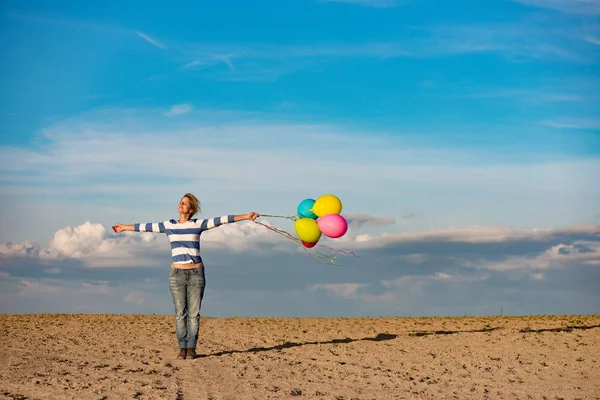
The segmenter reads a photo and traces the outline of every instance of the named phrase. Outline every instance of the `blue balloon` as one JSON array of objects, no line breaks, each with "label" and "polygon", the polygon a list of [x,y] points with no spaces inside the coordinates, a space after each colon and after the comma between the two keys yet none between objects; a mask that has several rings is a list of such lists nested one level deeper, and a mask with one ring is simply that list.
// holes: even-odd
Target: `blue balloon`
[{"label": "blue balloon", "polygon": [[318,217],[317,215],[313,213],[312,209],[315,203],[315,199],[306,199],[299,203],[297,210],[297,213],[300,218],[310,218],[315,220],[319,218]]}]

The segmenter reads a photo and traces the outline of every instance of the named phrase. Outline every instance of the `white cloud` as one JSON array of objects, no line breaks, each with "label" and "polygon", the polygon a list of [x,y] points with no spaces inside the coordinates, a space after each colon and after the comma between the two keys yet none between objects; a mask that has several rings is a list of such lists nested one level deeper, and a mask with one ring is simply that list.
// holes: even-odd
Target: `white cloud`
[{"label": "white cloud", "polygon": [[51,293],[59,293],[63,291],[64,286],[61,284],[55,284],[45,283],[37,281],[26,279],[22,279],[19,283],[19,291],[18,295],[23,297],[32,294],[39,295]]},{"label": "white cloud", "polygon": [[[283,215],[292,215],[301,199],[332,192],[342,198],[345,213],[356,221],[350,226],[358,241],[367,242],[372,233],[383,228],[417,230],[421,235],[429,227],[496,223],[501,220],[508,225],[564,225],[596,213],[600,160],[588,159],[559,161],[555,157],[536,160],[535,155],[510,153],[511,160],[502,159],[508,153],[480,150],[456,150],[411,144],[404,135],[387,135],[322,124],[269,123],[270,116],[257,114],[198,110],[192,118],[168,120],[158,117],[158,110],[125,110],[103,109],[61,122],[42,130],[44,144],[38,148],[0,147],[0,175],[3,181],[0,191],[4,205],[0,211],[3,227],[0,240],[9,241],[30,238],[42,243],[66,225],[76,226],[87,220],[109,226],[131,214],[135,220],[171,219],[175,203],[183,193],[196,191],[202,200],[205,216],[252,211]],[[416,207],[425,217],[408,219]],[[298,185],[299,171],[311,181]],[[37,217],[29,216],[28,208],[40,210]],[[21,252],[37,251],[21,243]],[[42,204],[33,200],[37,195],[45,198]],[[38,230],[26,232],[35,223]],[[87,199],[83,201],[70,201],[75,197]],[[486,228],[481,228],[477,234],[486,234]],[[379,200],[374,208],[373,195]],[[403,224],[391,224],[401,218]],[[534,206],[539,212],[529,213]]]},{"label": "white cloud", "polygon": [[366,289],[370,286],[369,284],[355,283],[332,283],[330,284],[316,284],[311,286],[308,290],[315,291],[324,291],[334,296],[349,300],[359,300],[371,303],[375,303],[382,302],[391,303],[399,299],[400,293],[396,292],[387,292],[380,294],[374,294],[366,292]]},{"label": "white cloud", "polygon": [[[44,248],[29,242],[17,243],[0,242],[0,258],[30,257],[43,260],[75,259],[90,267],[160,266],[168,262],[170,255],[170,248],[164,234],[129,232],[114,234],[100,224],[88,221],[80,226],[62,228],[56,232],[48,247]],[[576,235],[583,234],[592,235],[600,232],[596,225],[540,230],[514,229],[498,227],[466,227],[404,232],[393,234],[385,233],[377,236],[349,233],[341,239],[320,242],[336,249],[358,253],[372,249],[388,249],[411,243],[460,243],[483,244],[509,242],[543,241],[555,236],[572,234]],[[261,226],[250,222],[242,222],[224,226],[205,232],[202,236],[202,248],[241,253],[269,254],[274,251],[303,254],[303,250],[297,245]],[[600,251],[594,243],[576,242],[572,245],[555,246],[537,257],[510,257],[501,262],[473,261],[465,260],[465,264],[488,270],[507,270],[527,268],[549,268],[566,264],[575,260],[593,263],[600,258]],[[427,253],[408,253],[399,257],[416,265],[430,259]],[[440,272],[434,279],[463,280],[467,278]],[[264,218],[258,222],[281,227]],[[581,250],[579,244],[587,246],[585,251]],[[481,260],[485,260],[485,254],[480,254]],[[290,233],[295,237],[295,232],[290,228]],[[60,273],[59,269],[51,273]]]},{"label": "white cloud", "polygon": [[61,254],[69,257],[78,258],[85,254],[98,251],[102,252],[111,250],[104,240],[107,235],[107,231],[105,227],[99,224],[95,224],[88,221],[84,224],[73,228],[69,227],[62,229],[55,234],[51,246],[52,249],[57,251]]},{"label": "white cloud", "polygon": [[28,240],[20,243],[14,243],[0,242],[0,256],[29,256],[40,257],[40,247]]},{"label": "white cloud", "polygon": [[[355,43],[335,42],[294,45],[250,44],[242,46],[227,43],[191,45],[184,53],[182,69],[194,71],[194,76],[207,79],[243,81],[260,80],[274,81],[281,76],[294,73],[316,63],[343,58],[371,58],[383,60],[407,57],[415,58],[448,57],[475,54],[499,54],[509,61],[519,62],[537,60],[554,60],[578,63],[595,63],[593,54],[587,49],[595,36],[595,31],[577,24],[562,21],[559,29],[556,22],[531,18],[509,23],[420,26],[407,27],[403,40]],[[396,5],[397,1],[379,0],[346,1],[369,6],[390,7]],[[575,101],[557,98],[549,101]],[[229,68],[221,68],[224,64]]]},{"label": "white cloud", "polygon": [[8,277],[4,280],[0,280],[2,287],[0,294],[0,312],[17,313],[61,312],[86,313],[170,313],[169,298],[161,282],[140,282],[125,284],[121,282],[66,280],[61,280],[53,278],[26,278]]},{"label": "white cloud", "polygon": [[567,118],[558,118],[556,119],[550,120],[542,122],[543,125],[554,128],[559,129],[570,129],[593,130],[600,130],[600,121],[598,120],[585,119]]},{"label": "white cloud", "polygon": [[189,112],[193,109],[193,106],[189,104],[177,104],[177,105],[170,106],[172,107],[165,113],[165,115],[170,117],[175,116],[177,116],[185,114]]},{"label": "white cloud", "polygon": [[153,45],[164,50],[167,49],[167,46],[150,37],[142,32],[136,31],[135,33],[142,38]]},{"label": "white cloud", "polygon": [[[162,188],[166,190],[181,186],[176,180],[212,180],[216,187],[228,188],[235,183],[251,184],[267,190],[276,182],[280,191],[298,186],[288,180],[301,166],[304,176],[311,176],[312,187],[318,193],[336,183],[336,187],[359,187],[379,193],[389,192],[395,184],[408,182],[476,186],[504,187],[514,190],[521,183],[538,188],[569,188],[579,183],[588,187],[597,186],[591,178],[600,168],[600,163],[594,160],[587,161],[527,163],[526,167],[516,164],[502,164],[497,161],[501,155],[478,151],[471,152],[412,146],[390,136],[379,138],[365,132],[350,131],[354,139],[349,142],[343,127],[312,124],[258,123],[247,120],[244,115],[235,122],[220,123],[221,118],[236,118],[227,114],[210,116],[211,112],[201,113],[203,124],[199,127],[197,121],[183,122],[179,125],[149,119],[140,131],[140,123],[152,112],[136,111],[105,110],[91,115],[64,121],[42,131],[50,143],[40,150],[4,147],[0,151],[5,179],[10,181],[11,173],[28,173],[29,180],[24,182],[33,186],[52,180],[63,184],[59,191],[80,189],[102,192],[148,189],[152,186],[136,183],[142,177],[165,178]],[[97,176],[110,177],[136,176],[127,184],[94,182],[92,186],[84,183]],[[366,152],[377,152],[377,161],[364,162]],[[182,147],[178,143],[197,143],[200,137],[202,145]],[[317,140],[320,144],[329,139],[328,145],[315,148],[312,144]],[[176,114],[188,109],[182,105],[174,109]],[[147,154],[151,154],[159,163],[149,162]],[[144,151],[139,151],[139,143],[144,143]],[[23,188],[23,181],[19,175],[19,188]],[[295,137],[305,138],[299,144]],[[495,164],[488,165],[491,156]],[[75,183],[66,188],[64,183]],[[51,192],[53,187],[43,189]]]},{"label": "white cloud", "polygon": [[544,274],[540,272],[536,273],[531,274],[531,278],[534,280],[543,280],[544,278]]},{"label": "white cloud", "polygon": [[598,242],[580,240],[569,244],[560,244],[553,246],[541,254],[533,257],[509,257],[503,261],[495,262],[480,262],[475,266],[482,269],[500,271],[507,271],[528,269],[533,270],[542,270],[567,268],[578,263],[592,265],[596,265],[600,260],[600,243]]},{"label": "white cloud", "polygon": [[202,58],[195,60],[189,62],[180,68],[186,69],[190,69],[194,70],[203,69],[222,63],[228,67],[231,72],[235,72],[235,68],[233,64],[232,60],[238,57],[242,57],[244,55],[242,54],[231,53],[233,54],[205,54]]},{"label": "white cloud", "polygon": [[[27,241],[20,243],[0,242],[0,257],[7,259],[28,257],[45,261],[71,259],[81,261],[85,267],[137,267],[160,266],[170,262],[170,247],[165,234],[134,232],[127,231],[120,234],[114,234],[101,224],[88,221],[83,224],[73,227],[68,226],[56,232],[48,247],[44,248]],[[202,233],[201,244],[203,249],[224,249],[228,251],[248,253],[261,253],[277,251],[300,252],[300,248],[260,225],[249,222],[241,222],[222,226]],[[46,269],[46,273],[61,273],[59,268]],[[270,225],[270,221],[263,218],[260,222]],[[145,222],[160,222],[158,221],[141,221]]]},{"label": "white cloud", "polygon": [[136,291],[128,293],[124,298],[123,301],[126,303],[131,303],[135,304],[142,305],[146,302],[146,298],[145,293],[137,291]]},{"label": "white cloud", "polygon": [[320,290],[320,289],[328,291],[338,296],[345,298],[358,298],[359,294],[358,293],[359,289],[367,287],[369,285],[357,283],[340,283],[338,284],[316,284],[311,287],[312,290]]},{"label": "white cloud", "polygon": [[[344,301],[354,302],[369,316],[373,311],[410,314],[423,310],[442,310],[455,312],[461,298],[475,288],[492,287],[498,278],[510,280],[513,286],[528,281],[547,282],[546,271],[558,271],[590,265],[600,265],[600,242],[580,239],[586,237],[594,238],[600,231],[599,227],[575,226],[549,230],[501,229],[492,227],[487,230],[469,227],[409,232],[391,239],[390,234],[374,235],[358,240],[359,235],[351,234],[340,247],[355,250],[362,258],[336,273],[302,267],[300,272],[291,267],[283,274],[293,273],[301,281],[307,278],[305,288],[315,297],[324,293]],[[155,295],[161,282],[154,279],[137,282],[144,287],[123,283],[118,269],[81,272],[79,265],[72,270],[70,260],[76,260],[88,268],[105,267],[163,267],[169,262],[170,250],[164,234],[140,233],[112,234],[100,224],[88,222],[77,226],[60,229],[46,249],[26,242],[14,244],[0,243],[2,268],[12,272],[15,265],[29,264],[32,276],[40,271],[39,279],[11,277],[9,273],[0,270],[0,277],[13,283],[19,297],[24,300],[73,309],[63,299],[78,299],[82,310],[102,309],[106,312],[108,306],[128,310],[166,308],[156,304]],[[245,261],[237,271],[243,275],[249,268],[257,276],[273,269],[281,270],[281,259],[298,266],[311,261],[301,248],[256,224],[244,222],[220,227],[202,234],[202,248],[211,252],[213,257],[239,260],[242,254]],[[251,289],[264,299],[273,295],[272,291]],[[440,257],[437,250],[446,244],[456,245]],[[48,279],[47,273],[59,273],[70,280]],[[352,274],[351,281],[334,282],[341,274]],[[74,281],[78,276],[100,277],[100,280]],[[111,300],[102,307],[90,303],[90,298],[102,303],[101,299]],[[298,297],[299,283],[289,286]],[[445,308],[436,308],[440,298],[444,298]],[[11,294],[1,294],[2,299],[9,301]],[[220,281],[230,281],[230,272]],[[269,284],[284,291],[274,281]],[[256,285],[250,278],[245,284]],[[565,244],[553,245],[559,239]],[[377,266],[372,272],[367,265]],[[254,264],[253,258],[259,260],[259,266]],[[514,256],[514,251],[525,256]],[[220,261],[228,266],[231,261]]]},{"label": "white cloud", "polygon": [[600,45],[600,38],[592,36],[584,36],[583,39],[589,43],[596,45]]},{"label": "white cloud", "polygon": [[448,274],[440,272],[436,272],[432,279],[440,281],[452,282],[457,283],[480,282],[490,279],[490,275],[486,273],[460,274],[461,273],[452,274]]},{"label": "white cloud", "polygon": [[600,233],[600,227],[591,224],[552,229],[528,229],[499,226],[465,226],[441,228],[427,230],[396,232],[398,233],[385,233],[379,236],[357,235],[354,241],[354,248],[384,248],[397,243],[424,242],[471,243],[494,243],[528,241],[543,241],[553,236],[564,234],[575,234],[580,233],[591,235]]},{"label": "white cloud", "polygon": [[344,216],[348,222],[349,225],[353,225],[359,227],[366,225],[386,225],[395,224],[395,217],[376,217],[364,214],[348,214]]},{"label": "white cloud", "polygon": [[447,284],[452,283],[459,283],[480,282],[488,280],[491,277],[486,273],[472,273],[468,274],[456,273],[451,274],[444,272],[435,272],[434,274],[424,275],[413,275],[401,276],[392,280],[383,280],[380,282],[383,287],[390,288],[396,288],[405,289],[410,288],[414,290],[421,289],[426,285],[432,282],[442,282]]},{"label": "white cloud", "polygon": [[397,278],[390,280],[381,280],[381,286],[388,288],[397,288],[415,290],[420,290],[432,277],[428,276],[414,275],[407,275],[405,276],[401,276]]},{"label": "white cloud", "polygon": [[577,88],[577,93],[571,88],[565,88],[565,92],[556,91],[556,88],[516,89],[510,89],[505,88],[501,89],[481,90],[475,93],[459,94],[455,97],[462,98],[502,99],[500,100],[510,99],[519,102],[523,102],[527,104],[540,104],[545,105],[549,103],[572,103],[588,101],[597,99],[598,96],[588,92],[588,88]]},{"label": "white cloud", "polygon": [[[103,225],[87,221],[81,225],[73,227],[66,227],[56,232],[53,239],[46,248],[35,245],[27,241],[22,243],[12,243],[0,242],[0,256],[6,258],[17,258],[30,257],[44,261],[68,259],[80,260],[88,266],[109,266],[122,267],[143,265],[149,261],[154,265],[161,260],[154,259],[152,255],[158,253],[157,249],[168,249],[168,244],[159,242],[158,238],[149,233],[140,233],[136,236],[129,232],[119,237],[109,235],[107,230]],[[56,269],[51,269],[53,274],[61,271]]]}]

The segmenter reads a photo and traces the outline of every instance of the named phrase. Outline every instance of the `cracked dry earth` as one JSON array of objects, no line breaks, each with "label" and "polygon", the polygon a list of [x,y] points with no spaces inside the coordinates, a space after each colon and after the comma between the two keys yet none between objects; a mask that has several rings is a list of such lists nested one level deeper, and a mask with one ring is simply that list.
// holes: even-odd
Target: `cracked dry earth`
[{"label": "cracked dry earth", "polygon": [[170,399],[174,400],[235,399],[449,399],[600,399],[600,316],[463,317],[455,318],[202,318],[197,360],[177,360],[173,317],[128,315],[44,315],[0,315],[0,399]]}]

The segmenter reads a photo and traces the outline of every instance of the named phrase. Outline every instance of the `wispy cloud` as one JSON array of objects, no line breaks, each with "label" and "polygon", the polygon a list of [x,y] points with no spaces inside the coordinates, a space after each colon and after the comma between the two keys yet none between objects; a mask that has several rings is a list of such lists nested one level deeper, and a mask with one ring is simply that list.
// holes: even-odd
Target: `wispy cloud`
[{"label": "wispy cloud", "polygon": [[[567,177],[579,168],[578,164],[529,165],[525,171],[518,165],[513,166],[499,165],[477,166],[461,165],[466,153],[404,146],[390,146],[389,142],[367,134],[353,136],[353,141],[347,141],[348,131],[346,127],[310,124],[275,123],[266,118],[264,123],[257,123],[255,116],[224,114],[220,117],[217,111],[198,112],[198,118],[204,122],[199,127],[198,120],[183,121],[175,127],[172,121],[163,121],[152,116],[153,110],[120,114],[118,110],[108,110],[90,116],[64,121],[42,131],[50,142],[43,152],[23,149],[3,149],[2,158],[6,160],[4,173],[14,170],[37,172],[29,175],[34,183],[47,181],[48,174],[60,172],[62,182],[67,184],[67,177],[87,176],[101,173],[106,178],[114,172],[118,176],[132,175],[200,178],[197,171],[207,171],[206,178],[219,179],[226,185],[241,178],[240,168],[244,169],[257,186],[276,181],[283,185],[301,164],[317,189],[330,187],[329,178],[348,183],[347,187],[357,186],[358,182],[365,188],[376,188],[386,194],[393,182],[439,182],[462,185],[491,185],[502,188],[504,183],[514,189],[515,183],[521,180],[535,182],[537,187],[556,186],[555,178],[548,182],[548,169],[562,169]],[[147,151],[169,163],[169,167],[144,163],[145,155],[134,151],[141,140],[145,143]],[[331,145],[346,153],[333,160],[328,148],[314,148],[311,143],[316,138],[322,143],[325,137],[332,141]],[[378,162],[356,168],[355,159],[361,159],[364,148],[378,153]],[[197,149],[180,149],[176,142],[192,142],[202,136],[203,147]],[[239,140],[251,147],[245,149],[223,148],[227,138]],[[481,163],[485,164],[491,155],[478,151],[469,155],[470,163],[475,162],[477,153]],[[171,108],[171,115],[178,115],[191,109],[189,105],[176,105]],[[300,143],[292,139],[283,139],[280,132],[289,132],[290,138],[302,137],[307,139]],[[256,153],[259,149],[270,156],[257,164]],[[593,168],[594,162],[582,162],[581,167]],[[328,168],[330,175],[321,179],[323,168]],[[194,161],[181,161],[188,153]],[[310,152],[310,159],[300,152],[304,149]],[[169,157],[176,150],[182,157]],[[306,160],[319,160],[319,164],[312,164]],[[291,140],[295,145],[286,150]],[[190,168],[178,170],[185,164]],[[179,171],[172,176],[168,171]],[[93,186],[104,186],[96,181]],[[222,166],[215,170],[215,163]],[[245,140],[250,134],[252,141]]]},{"label": "wispy cloud", "polygon": [[398,6],[401,2],[398,0],[319,0],[319,2],[326,3],[344,3],[355,4],[368,7],[381,8],[389,8]]},{"label": "wispy cloud", "polygon": [[131,34],[133,31],[127,29],[121,28],[99,23],[89,20],[64,16],[50,16],[24,13],[14,12],[8,12],[7,15],[12,18],[18,20],[32,22],[58,25],[64,27],[75,28],[90,29],[102,31],[115,34]]},{"label": "wispy cloud", "polygon": [[597,100],[598,96],[586,93],[585,94],[577,93],[568,93],[554,92],[550,89],[510,89],[505,88],[466,94],[458,94],[455,96],[460,98],[503,99],[513,99],[517,101],[531,103],[570,103]]},{"label": "wispy cloud", "polygon": [[164,50],[168,49],[168,47],[159,41],[140,31],[103,24],[89,20],[64,16],[48,16],[13,12],[9,12],[8,15],[12,18],[18,20],[48,24],[52,24],[63,27],[76,28],[91,30],[104,31],[104,32],[119,35],[129,35],[134,34],[155,46]]},{"label": "wispy cloud", "polygon": [[414,212],[408,212],[404,214],[399,218],[404,219],[408,219],[406,220],[414,219],[419,217],[419,214],[418,214]]},{"label": "wispy cloud", "polygon": [[383,248],[400,244],[410,247],[412,243],[472,243],[470,244],[525,242],[554,243],[559,242],[563,237],[582,238],[593,240],[600,232],[600,227],[595,225],[579,225],[553,229],[521,229],[502,226],[463,226],[425,230],[388,233],[380,237],[365,235],[357,236],[356,248]]},{"label": "wispy cloud", "polygon": [[600,45],[600,37],[588,36],[584,36],[581,38],[589,43],[596,45]]},{"label": "wispy cloud", "polygon": [[142,38],[153,45],[164,50],[165,49],[167,49],[167,46],[150,37],[142,32],[138,31],[134,32],[140,37]]},{"label": "wispy cloud", "polygon": [[[320,60],[330,60],[336,58],[348,58],[371,57],[383,59],[410,56],[398,43],[330,43],[329,44],[285,45],[256,44],[242,47],[229,44],[207,45],[192,46],[187,52],[189,61],[182,65],[182,69],[194,72],[199,71],[199,76],[231,81],[254,81],[258,80],[271,81],[275,80],[282,76],[292,74],[307,68]],[[224,70],[218,68],[223,65],[228,67]]]},{"label": "wispy cloud", "polygon": [[[577,155],[552,151],[552,156],[518,148],[509,155],[484,146],[457,150],[451,145],[411,142],[411,133],[376,135],[372,131],[344,125],[287,122],[264,113],[247,113],[197,109],[184,118],[164,118],[165,109],[101,109],[60,122],[41,130],[43,147],[35,148],[0,147],[0,167],[2,207],[0,237],[5,238],[24,235],[27,225],[16,216],[27,215],[28,208],[37,207],[46,230],[38,229],[33,233],[35,240],[46,240],[63,220],[80,223],[93,217],[98,222],[112,223],[121,215],[144,208],[137,218],[154,219],[151,210],[171,205],[174,193],[186,193],[192,187],[210,187],[210,198],[216,199],[206,210],[220,212],[239,209],[241,202],[258,212],[289,216],[302,198],[337,192],[345,202],[344,212],[358,217],[356,228],[379,231],[385,222],[397,221],[417,203],[406,203],[405,193],[429,193],[413,200],[419,202],[419,212],[427,214],[428,218],[402,220],[401,228],[425,226],[439,220],[447,224],[464,223],[486,223],[501,218],[508,222],[552,224],[565,222],[565,212],[555,213],[567,204],[582,204],[568,213],[593,216],[597,211],[593,196],[597,193],[600,164],[596,159],[577,159]],[[380,199],[399,199],[400,203],[384,201],[375,210],[370,196],[373,192]],[[299,171],[310,178],[310,186],[299,185],[295,180]],[[36,206],[33,198],[44,195],[45,203]],[[594,138],[586,136],[580,142],[593,144]],[[365,158],[365,154],[377,154],[377,160]],[[475,207],[478,211],[475,216],[466,211]],[[528,212],[534,206],[538,213]],[[148,192],[153,196],[138,196]]]},{"label": "wispy cloud", "polygon": [[506,271],[521,269],[544,270],[555,268],[566,268],[576,263],[590,265],[597,265],[600,260],[600,244],[596,241],[582,240],[567,244],[558,244],[552,247],[535,257],[510,257],[501,261],[484,262],[478,265],[478,268],[491,270]]},{"label": "wispy cloud", "polygon": [[231,60],[239,56],[235,54],[208,54],[202,56],[198,59],[193,60],[182,66],[183,69],[188,69],[193,70],[204,69],[220,63],[224,64],[228,67],[231,72],[235,72],[235,68]]},{"label": "wispy cloud", "polygon": [[366,225],[386,225],[395,224],[395,217],[376,217],[364,214],[349,214],[345,216],[349,224],[359,227]]},{"label": "wispy cloud", "polygon": [[189,104],[176,104],[178,105],[173,105],[165,114],[165,115],[170,117],[177,116],[190,112],[193,108],[193,106]]},{"label": "wispy cloud", "polygon": [[359,289],[369,286],[365,284],[355,283],[338,283],[336,284],[316,284],[311,287],[312,290],[325,290],[329,291],[338,296],[345,298],[359,298]]},{"label": "wispy cloud", "polygon": [[590,15],[595,15],[600,14],[600,3],[596,0],[512,0],[515,2],[530,6],[555,10],[567,13]]},{"label": "wispy cloud", "polygon": [[587,119],[569,118],[558,118],[550,120],[544,121],[543,120],[542,125],[558,129],[568,129],[591,130],[600,130],[600,120]]},{"label": "wispy cloud", "polygon": [[[294,73],[324,60],[331,60],[345,58],[372,58],[384,60],[402,58],[431,58],[481,54],[500,54],[511,62],[524,62],[542,60],[582,63],[596,63],[596,56],[587,48],[592,43],[589,39],[594,37],[589,30],[575,26],[558,30],[549,22],[523,21],[503,24],[473,24],[460,26],[442,25],[433,27],[425,26],[404,28],[406,39],[392,42],[340,43],[320,43],[297,45],[284,45],[250,44],[243,47],[224,43],[209,45],[190,46],[185,52],[187,60],[181,68],[193,71],[202,70],[202,76],[212,77],[217,79],[254,80],[258,77],[275,79],[284,74]],[[227,70],[209,74],[209,70],[222,64],[227,65]]]}]

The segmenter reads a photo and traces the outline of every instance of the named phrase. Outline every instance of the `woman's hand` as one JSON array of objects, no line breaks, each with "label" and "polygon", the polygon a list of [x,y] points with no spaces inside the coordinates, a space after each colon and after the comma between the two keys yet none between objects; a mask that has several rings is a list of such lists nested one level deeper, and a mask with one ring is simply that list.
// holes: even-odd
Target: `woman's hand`
[{"label": "woman's hand", "polygon": [[254,212],[251,212],[247,214],[247,219],[250,220],[255,221],[260,215],[258,213]]},{"label": "woman's hand", "polygon": [[120,233],[125,230],[123,224],[116,224],[112,226],[113,231],[117,233]]}]

